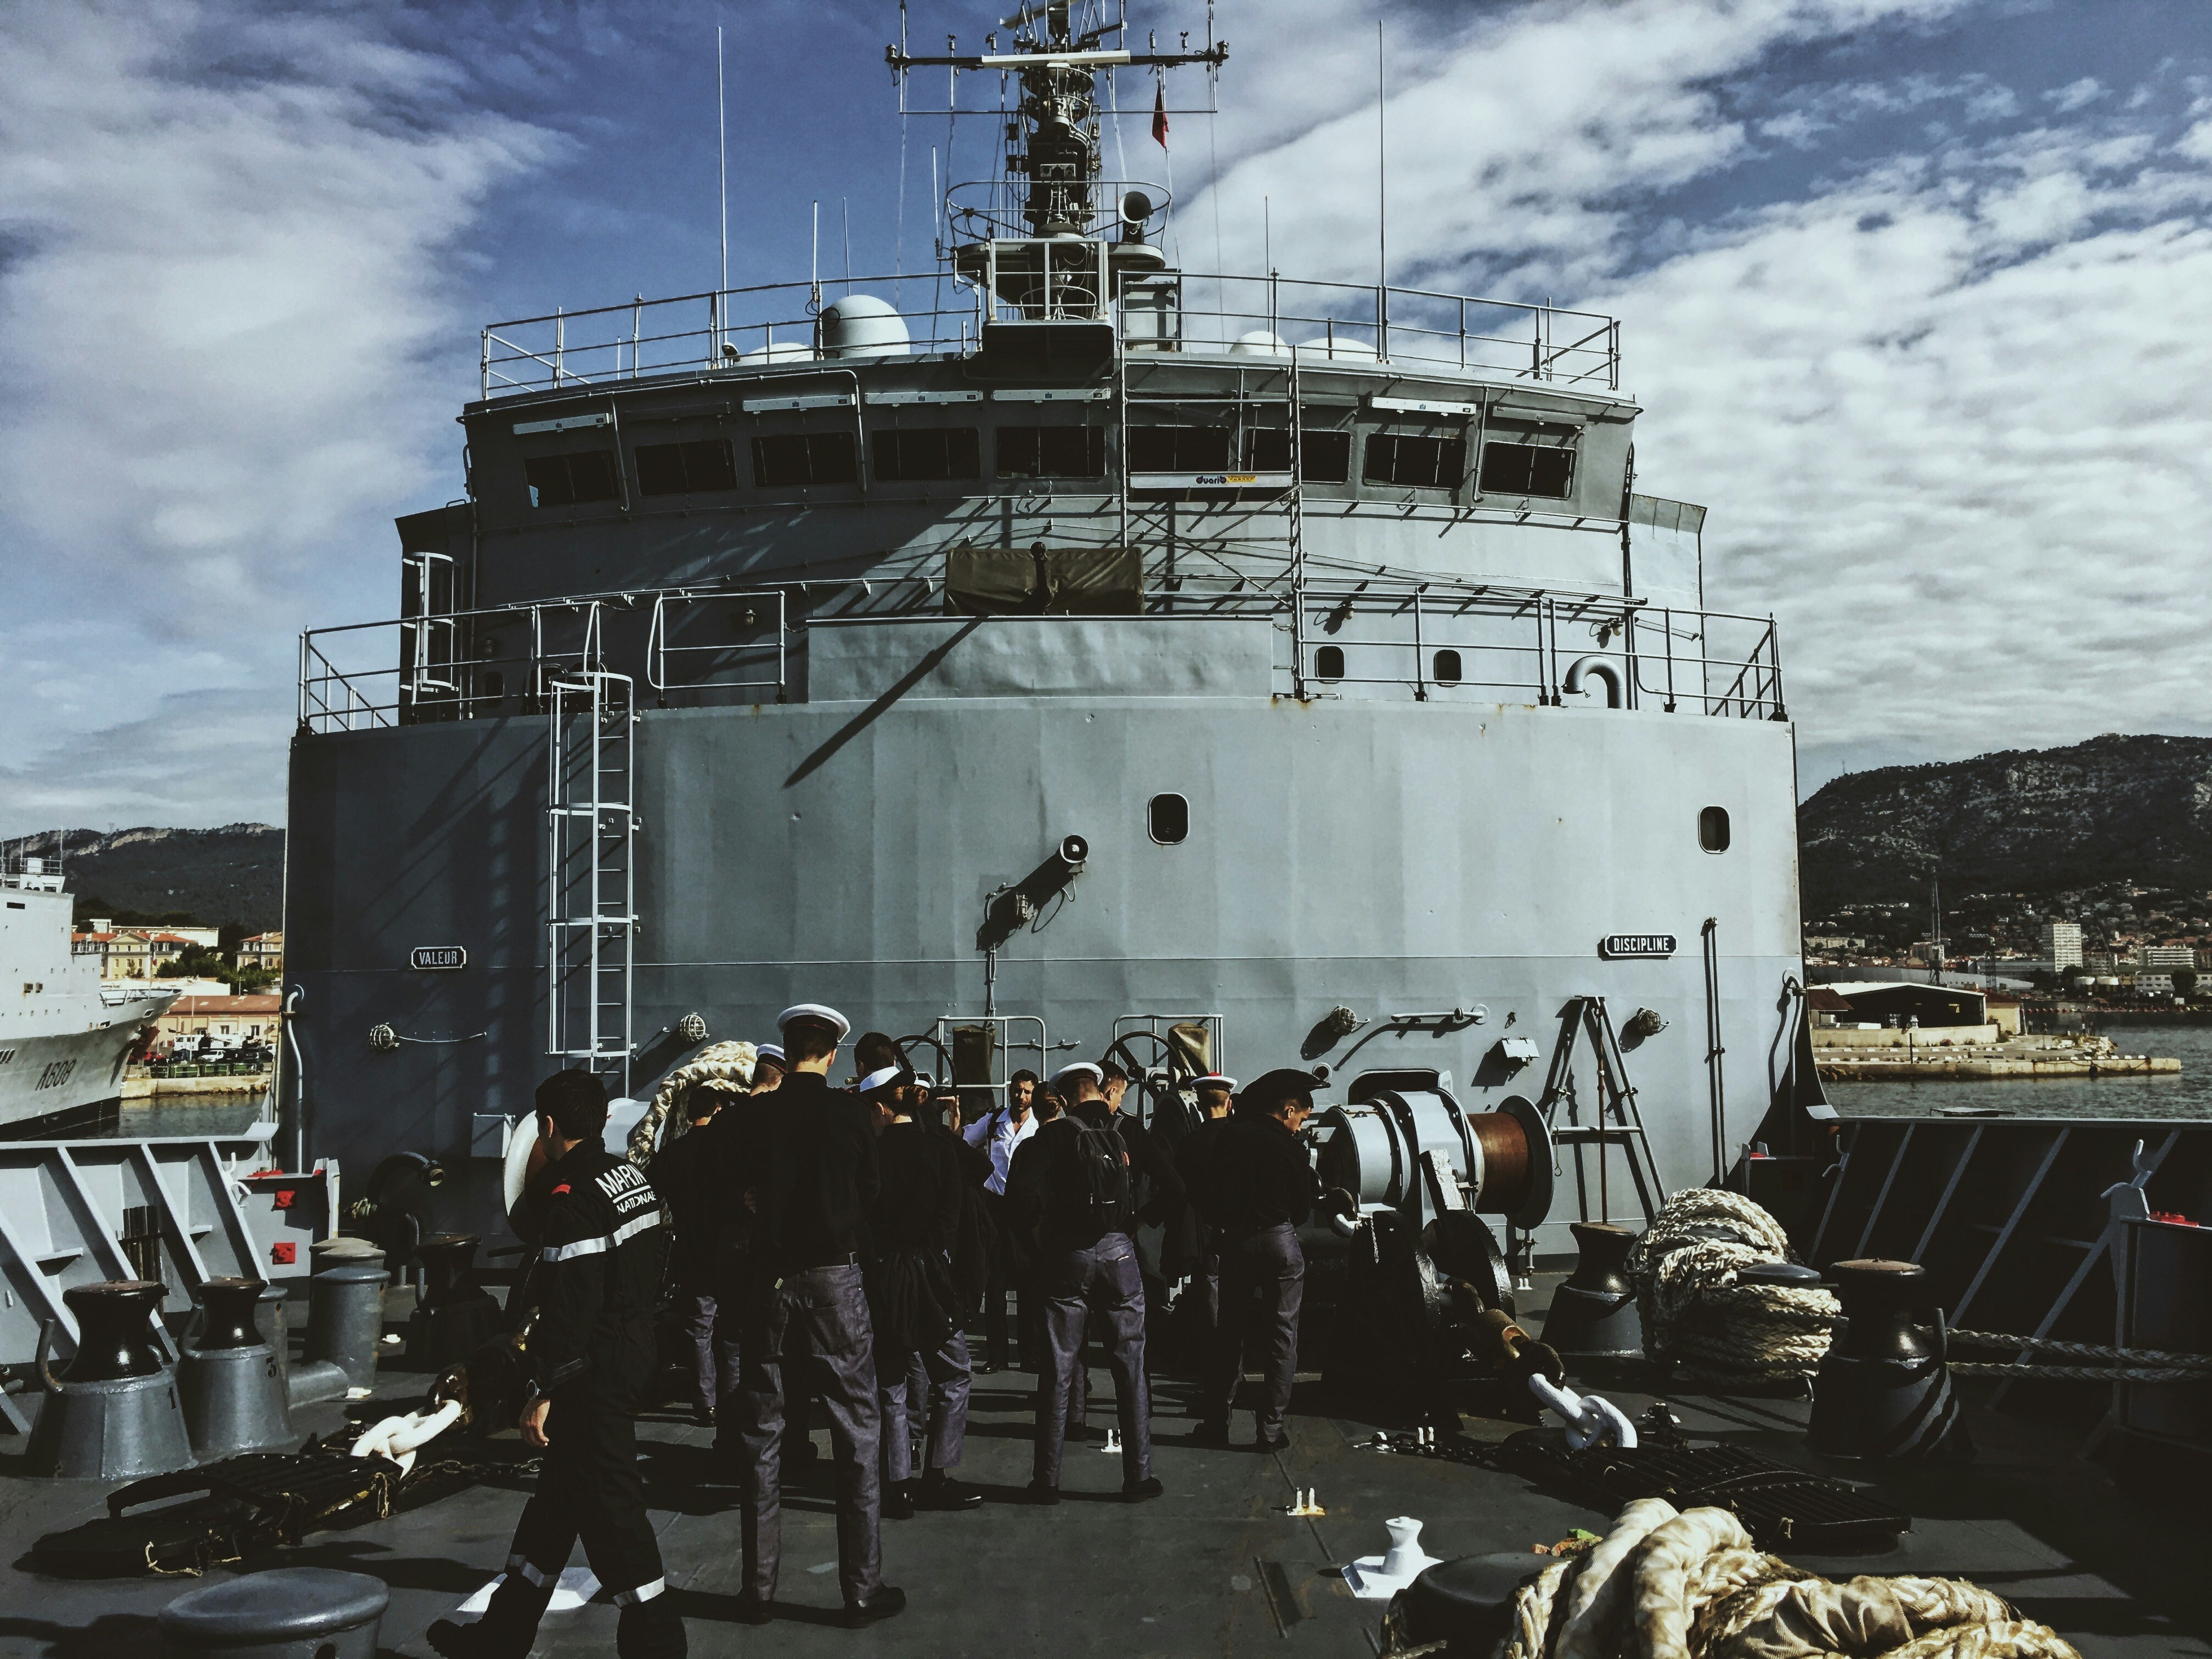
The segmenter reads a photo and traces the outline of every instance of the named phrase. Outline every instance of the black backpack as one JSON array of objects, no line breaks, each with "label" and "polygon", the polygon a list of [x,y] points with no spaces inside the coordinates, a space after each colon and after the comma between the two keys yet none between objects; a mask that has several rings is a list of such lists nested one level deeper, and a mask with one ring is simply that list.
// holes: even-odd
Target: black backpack
[{"label": "black backpack", "polygon": [[1127,1231],[1132,1207],[1132,1182],[1127,1150],[1120,1134],[1112,1127],[1095,1127],[1076,1119],[1079,1171],[1079,1193],[1083,1212],[1088,1221],[1103,1231]]}]

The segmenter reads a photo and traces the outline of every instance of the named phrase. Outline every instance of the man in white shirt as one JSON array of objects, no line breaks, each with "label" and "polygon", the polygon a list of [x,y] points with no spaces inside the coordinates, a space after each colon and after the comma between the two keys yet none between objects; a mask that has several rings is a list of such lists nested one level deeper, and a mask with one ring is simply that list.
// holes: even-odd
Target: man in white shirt
[{"label": "man in white shirt", "polygon": [[[1006,1224],[1004,1202],[1008,1169],[1016,1149],[1037,1131],[1034,1099],[1038,1080],[1035,1073],[1025,1069],[1016,1072],[1009,1081],[1005,1104],[985,1113],[962,1131],[965,1140],[987,1151],[993,1168],[985,1182],[986,1204],[999,1236],[983,1304],[987,1355],[980,1371],[1006,1370],[1010,1361],[1006,1302],[1009,1285],[1024,1282],[1026,1258],[1023,1245]],[[1017,1346],[1021,1352],[1013,1357],[1027,1370],[1030,1358],[1029,1319],[1025,1310]]]}]

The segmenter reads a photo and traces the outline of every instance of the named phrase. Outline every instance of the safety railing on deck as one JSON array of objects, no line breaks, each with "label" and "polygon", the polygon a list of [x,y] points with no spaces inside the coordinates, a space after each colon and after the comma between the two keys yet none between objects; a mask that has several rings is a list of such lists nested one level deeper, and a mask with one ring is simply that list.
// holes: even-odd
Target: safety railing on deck
[{"label": "safety railing on deck", "polygon": [[[1615,596],[1566,594],[1455,580],[1308,579],[1299,584],[1227,578],[1156,582],[1143,596],[1145,615],[1268,621],[1280,631],[1275,670],[1299,696],[1406,694],[1418,700],[1467,698],[1771,720],[1786,717],[1778,631],[1771,617],[1668,609]],[[411,662],[415,617],[311,631],[301,639],[298,720],[303,732],[324,732],[537,711],[555,677],[617,670],[641,679],[658,706],[789,700],[799,694],[793,652],[803,623],[793,611],[894,624],[944,623],[948,614],[941,578],[908,575],[729,590],[666,589],[458,613],[450,618],[459,648],[453,664]]]},{"label": "safety railing on deck", "polygon": [[[498,322],[481,331],[481,398],[608,385],[641,377],[767,367],[838,356],[844,362],[889,355],[966,355],[979,348],[987,322],[1025,320],[1024,310],[957,274],[906,274],[761,285]],[[1165,272],[1128,279],[1113,306],[1128,350],[1288,357],[1293,349],[1305,365],[1389,363],[1407,369],[1489,374],[1613,392],[1620,387],[1620,326],[1614,318],[1560,307],[1420,289],[1267,276]],[[896,308],[905,338],[871,320],[866,340],[825,348],[818,313],[851,293],[868,293]]]}]

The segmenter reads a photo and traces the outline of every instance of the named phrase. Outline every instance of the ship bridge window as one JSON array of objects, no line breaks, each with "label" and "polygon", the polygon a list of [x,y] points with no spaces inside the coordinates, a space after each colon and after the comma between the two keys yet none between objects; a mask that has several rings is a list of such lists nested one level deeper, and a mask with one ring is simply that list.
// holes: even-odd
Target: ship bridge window
[{"label": "ship bridge window", "polygon": [[1131,471],[1183,472],[1212,472],[1226,471],[1231,464],[1231,430],[1225,427],[1185,425],[1132,426],[1127,431],[1126,467]]},{"label": "ship bridge window", "polygon": [[875,477],[880,482],[927,482],[975,479],[980,474],[979,433],[975,428],[927,428],[911,429],[879,428],[871,434],[872,457]]},{"label": "ship bridge window", "polygon": [[733,455],[730,443],[720,438],[674,443],[638,446],[635,451],[638,486],[643,495],[653,495],[732,490],[737,487]]},{"label": "ship bridge window", "polygon": [[751,439],[755,484],[763,488],[845,484],[857,482],[857,450],[853,434],[848,431],[764,434]]},{"label": "ship bridge window", "polygon": [[1462,480],[1466,466],[1466,441],[1463,436],[1443,436],[1403,433],[1377,432],[1367,437],[1363,477],[1366,483],[1437,489],[1456,489]]},{"label": "ship bridge window", "polygon": [[591,450],[527,458],[524,464],[526,482],[532,507],[544,508],[618,499],[619,489],[614,454],[607,450]]},{"label": "ship bridge window", "polygon": [[1698,817],[1698,839],[1702,849],[1712,854],[1728,851],[1731,839],[1729,814],[1725,808],[1715,805],[1702,809]]},{"label": "ship bridge window", "polygon": [[1105,470],[1104,429],[1101,427],[1063,425],[1045,426],[1012,425],[1000,427],[996,438],[996,471],[1000,477],[1103,477]]},{"label": "ship bridge window", "polygon": [[1562,499],[1571,494],[1575,455],[1573,427],[1537,428],[1528,441],[1489,441],[1483,447],[1479,487],[1482,493]]},{"label": "ship bridge window", "polygon": [[1178,844],[1187,838],[1189,828],[1189,809],[1187,799],[1180,794],[1170,793],[1154,796],[1148,805],[1148,829],[1152,839],[1163,845]]},{"label": "ship bridge window", "polygon": [[[1305,483],[1344,483],[1349,479],[1352,434],[1346,431],[1305,428],[1300,434],[1299,478]],[[1254,471],[1287,471],[1291,465],[1289,430],[1284,427],[1249,428],[1246,434],[1246,466]]]}]

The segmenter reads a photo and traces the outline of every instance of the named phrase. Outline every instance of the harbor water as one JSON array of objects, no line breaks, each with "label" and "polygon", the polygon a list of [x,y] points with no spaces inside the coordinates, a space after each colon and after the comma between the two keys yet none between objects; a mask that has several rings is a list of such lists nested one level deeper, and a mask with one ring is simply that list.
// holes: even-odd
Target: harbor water
[{"label": "harbor water", "polygon": [[2065,1079],[2015,1079],[1826,1083],[1825,1086],[1829,1100],[1846,1116],[1917,1116],[1931,1115],[1948,1108],[1996,1109],[2008,1115],[2103,1118],[2201,1118],[2212,1115],[2212,1026],[2166,1024],[2153,1027],[2108,1026],[2102,1030],[2121,1054],[2177,1057],[2183,1069],[2177,1074]]}]

